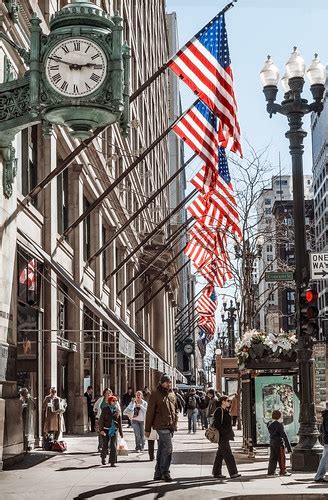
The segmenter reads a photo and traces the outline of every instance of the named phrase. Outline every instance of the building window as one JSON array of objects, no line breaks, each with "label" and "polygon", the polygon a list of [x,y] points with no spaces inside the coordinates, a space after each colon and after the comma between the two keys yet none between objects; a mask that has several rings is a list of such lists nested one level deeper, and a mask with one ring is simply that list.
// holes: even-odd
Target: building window
[{"label": "building window", "polygon": [[266,208],[265,211],[266,216],[267,215],[271,214],[271,208]]},{"label": "building window", "polygon": [[276,194],[283,194],[283,190],[278,190],[277,189]]},{"label": "building window", "polygon": [[58,233],[62,234],[68,226],[68,169],[65,169],[64,172],[57,176],[57,211],[58,229]]},{"label": "building window", "polygon": [[[88,215],[83,221],[83,257],[84,261],[86,261],[90,258],[91,254],[90,252],[91,250],[90,243],[91,245],[91,222],[90,215]],[[90,206],[88,199],[84,196],[83,199],[83,212],[85,212]]]},{"label": "building window", "polygon": [[264,201],[265,205],[271,205],[271,199],[267,198],[266,197]]},{"label": "building window", "polygon": [[267,246],[267,252],[272,252],[273,250],[273,246],[274,245],[270,244],[268,245]]},{"label": "building window", "polygon": [[67,286],[60,282],[58,283],[57,302],[58,305],[57,310],[57,323],[58,335],[62,338],[68,339],[68,291]]},{"label": "building window", "polygon": [[[25,197],[37,184],[37,132],[38,130],[36,124],[35,126],[22,130],[22,193]],[[31,201],[34,205],[36,202],[36,197]]]}]

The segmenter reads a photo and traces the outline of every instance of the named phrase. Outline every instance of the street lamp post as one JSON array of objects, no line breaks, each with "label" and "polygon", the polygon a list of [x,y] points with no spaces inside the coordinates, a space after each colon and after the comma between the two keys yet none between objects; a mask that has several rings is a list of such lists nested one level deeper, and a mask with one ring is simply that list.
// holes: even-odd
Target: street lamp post
[{"label": "street lamp post", "polygon": [[[234,325],[237,318],[236,313],[239,309],[239,305],[238,301],[235,308],[231,299],[230,301],[230,308],[227,307],[227,302],[223,302],[223,311],[224,311],[221,315],[222,322],[226,322],[227,324],[228,337],[229,347],[229,357],[235,357],[235,332]],[[227,313],[227,317],[225,317],[225,313]]]},{"label": "street lamp post", "polygon": [[295,271],[296,293],[296,332],[298,339],[298,357],[300,393],[300,415],[299,442],[292,452],[292,470],[315,471],[318,465],[322,448],[317,440],[319,434],[316,422],[313,385],[314,375],[313,341],[310,335],[301,334],[300,296],[301,290],[308,284],[308,262],[306,250],[305,215],[303,173],[303,141],[307,133],[302,128],[304,115],[313,112],[320,114],[323,108],[323,98],[325,87],[326,71],[316,54],[307,72],[310,83],[310,88],[314,101],[310,103],[302,97],[304,83],[305,63],[295,46],[294,50],[286,65],[286,73],[282,79],[282,84],[285,92],[284,99],[280,104],[275,102],[278,90],[279,72],[269,55],[261,72],[261,78],[269,115],[278,113],[287,116],[289,129],[285,134],[289,141],[289,145],[292,162],[294,223],[295,241]]}]

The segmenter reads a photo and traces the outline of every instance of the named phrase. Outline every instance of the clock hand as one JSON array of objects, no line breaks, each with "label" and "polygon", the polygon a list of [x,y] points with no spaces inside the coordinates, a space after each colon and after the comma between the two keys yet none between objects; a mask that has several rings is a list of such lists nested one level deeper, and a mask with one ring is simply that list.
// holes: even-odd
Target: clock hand
[{"label": "clock hand", "polygon": [[58,58],[53,57],[49,57],[49,59],[54,60],[56,62],[62,63],[68,65],[69,65],[70,69],[76,69],[80,70],[81,69],[83,65],[70,62],[62,60]]}]

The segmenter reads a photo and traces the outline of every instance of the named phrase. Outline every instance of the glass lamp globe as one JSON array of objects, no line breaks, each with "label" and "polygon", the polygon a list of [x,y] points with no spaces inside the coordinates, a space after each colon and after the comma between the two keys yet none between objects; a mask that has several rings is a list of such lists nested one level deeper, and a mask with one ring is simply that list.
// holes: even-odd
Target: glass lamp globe
[{"label": "glass lamp globe", "polygon": [[278,69],[273,62],[270,55],[268,55],[264,65],[260,73],[260,76],[263,87],[269,86],[274,85],[272,86],[277,86],[279,79],[279,71]]},{"label": "glass lamp globe", "polygon": [[217,348],[215,352],[216,355],[219,356],[222,354],[222,350],[219,348]]},{"label": "glass lamp globe", "polygon": [[289,79],[286,72],[285,72],[284,76],[281,78],[281,82],[284,92],[287,93],[291,91],[289,84]]},{"label": "glass lamp globe", "polygon": [[305,73],[305,62],[299,51],[298,52],[297,47],[293,47],[295,48],[286,64],[286,71],[288,78],[301,77],[303,78]]},{"label": "glass lamp globe", "polygon": [[309,67],[307,71],[307,76],[311,85],[320,84],[325,84],[326,80],[326,69],[322,63],[321,63],[317,53],[315,54],[310,66]]}]

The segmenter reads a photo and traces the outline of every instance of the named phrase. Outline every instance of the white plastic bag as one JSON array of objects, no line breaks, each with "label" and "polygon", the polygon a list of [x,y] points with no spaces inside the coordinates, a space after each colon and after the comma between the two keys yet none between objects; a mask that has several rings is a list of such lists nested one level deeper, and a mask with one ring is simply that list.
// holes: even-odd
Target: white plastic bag
[{"label": "white plastic bag", "polygon": [[128,447],[126,441],[122,438],[118,438],[117,447],[117,455],[124,456],[128,456]]}]

